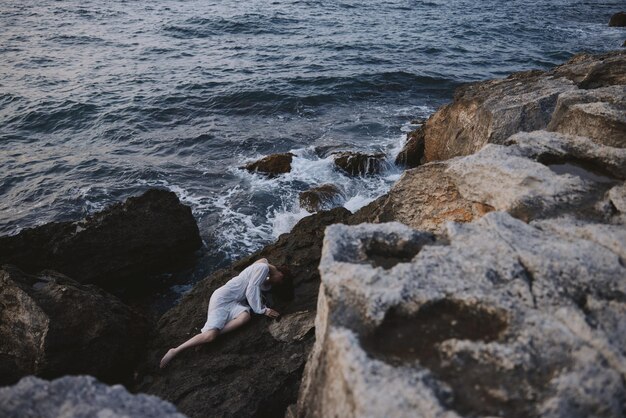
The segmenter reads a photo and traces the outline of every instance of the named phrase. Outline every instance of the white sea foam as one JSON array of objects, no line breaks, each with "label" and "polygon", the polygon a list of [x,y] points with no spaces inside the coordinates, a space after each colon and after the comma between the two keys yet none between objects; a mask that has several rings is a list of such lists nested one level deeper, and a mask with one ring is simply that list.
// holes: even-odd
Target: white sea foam
[{"label": "white sea foam", "polygon": [[[228,170],[228,174],[236,179],[236,185],[223,194],[200,195],[163,179],[139,182],[140,184],[164,187],[174,192],[183,203],[190,205],[195,216],[200,219],[207,215],[216,220],[209,227],[212,233],[211,242],[231,258],[243,256],[255,251],[284,233],[289,232],[298,221],[311,213],[299,206],[299,193],[313,187],[329,183],[339,187],[345,196],[344,207],[353,212],[361,208],[385,193],[401,174],[401,170],[394,165],[393,161],[405,142],[405,134],[394,137],[382,139],[377,145],[379,149],[383,149],[387,156],[386,171],[378,176],[353,177],[342,174],[335,168],[333,156],[319,157],[313,146],[291,150],[294,155],[291,172],[273,178],[232,167]],[[258,155],[253,158],[248,158],[246,162],[258,160],[264,155]],[[204,236],[207,231],[200,231]]]}]

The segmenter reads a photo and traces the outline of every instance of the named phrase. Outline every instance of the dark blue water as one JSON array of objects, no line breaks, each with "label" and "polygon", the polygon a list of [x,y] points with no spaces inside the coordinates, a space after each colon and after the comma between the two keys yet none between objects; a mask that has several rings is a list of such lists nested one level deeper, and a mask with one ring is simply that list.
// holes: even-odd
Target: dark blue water
[{"label": "dark blue water", "polygon": [[[452,97],[453,88],[464,82],[504,76],[513,71],[553,66],[580,51],[598,52],[618,48],[626,38],[625,30],[606,26],[611,14],[625,8],[625,1],[502,0],[278,1],[166,1],[56,1],[2,0],[0,12],[0,234],[13,234],[21,229],[54,220],[74,219],[153,186],[168,187],[192,207],[207,245],[204,259],[210,270],[257,248],[291,227],[305,212],[297,206],[297,192],[328,180],[342,186],[348,195],[347,208],[355,209],[385,192],[400,173],[396,170],[368,179],[349,179],[333,172],[328,154],[333,150],[385,151],[392,159],[413,119],[424,117]],[[291,150],[297,154],[292,174],[272,181],[236,169],[245,161],[271,153]]]}]

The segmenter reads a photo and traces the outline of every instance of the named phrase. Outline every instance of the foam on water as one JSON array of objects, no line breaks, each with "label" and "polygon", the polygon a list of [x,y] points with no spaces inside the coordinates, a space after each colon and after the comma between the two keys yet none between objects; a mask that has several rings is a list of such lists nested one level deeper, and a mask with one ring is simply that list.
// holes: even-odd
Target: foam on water
[{"label": "foam on water", "polygon": [[[219,211],[218,223],[215,228],[216,240],[219,244],[219,249],[235,258],[256,250],[284,233],[289,232],[300,219],[312,214],[299,206],[299,193],[323,184],[332,184],[341,189],[346,198],[343,206],[354,212],[386,192],[389,188],[400,176],[401,170],[388,161],[386,171],[380,175],[351,177],[343,174],[334,167],[334,156],[319,157],[314,146],[290,150],[294,154],[291,172],[273,178],[232,167],[228,173],[239,178],[239,185],[221,196],[217,196],[211,206]],[[388,138],[381,140],[377,147],[387,149],[389,161],[393,160],[403,145],[405,135],[394,138]],[[252,162],[265,155],[258,155],[243,162]],[[265,205],[268,199],[279,203]],[[187,203],[193,200],[186,198]]]}]

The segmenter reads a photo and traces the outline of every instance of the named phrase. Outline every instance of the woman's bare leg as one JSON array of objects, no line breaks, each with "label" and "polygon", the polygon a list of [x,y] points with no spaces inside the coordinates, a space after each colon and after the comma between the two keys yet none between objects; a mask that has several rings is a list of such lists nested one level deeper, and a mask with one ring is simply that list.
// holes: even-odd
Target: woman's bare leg
[{"label": "woman's bare leg", "polygon": [[251,317],[249,313],[244,311],[234,319],[228,322],[221,331],[214,329],[196,335],[179,346],[171,349],[165,354],[160,363],[160,367],[163,368],[177,355],[182,351],[188,348],[199,345],[209,343],[215,339],[219,335],[231,331],[240,327],[249,321]]},{"label": "woman's bare leg", "polygon": [[188,348],[199,345],[211,342],[219,335],[220,331],[216,329],[212,329],[205,332],[196,335],[177,347],[169,350],[162,359],[160,363],[160,367],[163,368],[177,355],[182,351]]},{"label": "woman's bare leg", "polygon": [[244,325],[250,320],[251,316],[247,311],[244,311],[235,318],[227,323],[221,331],[220,334],[223,334],[234,330]]}]

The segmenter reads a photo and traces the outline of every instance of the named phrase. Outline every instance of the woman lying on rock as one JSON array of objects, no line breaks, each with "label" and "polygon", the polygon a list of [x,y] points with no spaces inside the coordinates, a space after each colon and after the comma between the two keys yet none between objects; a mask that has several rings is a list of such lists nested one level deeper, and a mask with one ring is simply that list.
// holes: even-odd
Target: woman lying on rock
[{"label": "woman lying on rock", "polygon": [[196,335],[177,347],[169,350],[161,360],[160,367],[164,368],[175,356],[185,349],[213,341],[217,336],[236,329],[248,322],[251,318],[250,308],[257,314],[262,314],[272,318],[277,318],[279,313],[263,305],[261,292],[269,290],[272,285],[280,284],[289,273],[288,267],[284,266],[277,267],[269,263],[267,259],[263,258],[250,265],[237,276],[233,278],[213,293],[209,302],[207,320],[200,333]]}]

